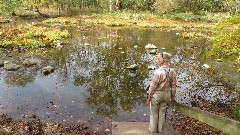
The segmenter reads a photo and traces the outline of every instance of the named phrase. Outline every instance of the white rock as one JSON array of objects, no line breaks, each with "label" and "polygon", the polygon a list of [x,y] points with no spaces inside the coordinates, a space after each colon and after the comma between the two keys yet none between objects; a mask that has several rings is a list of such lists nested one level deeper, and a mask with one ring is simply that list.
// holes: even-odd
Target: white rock
[{"label": "white rock", "polygon": [[136,77],[136,73],[131,73],[130,71],[129,76],[133,78]]},{"label": "white rock", "polygon": [[56,47],[58,48],[62,48],[63,46],[62,47],[61,43],[57,43]]},{"label": "white rock", "polygon": [[220,59],[217,59],[218,62],[222,62],[224,60]]},{"label": "white rock", "polygon": [[167,52],[163,52],[164,55],[168,55],[166,56],[172,57],[172,54]]},{"label": "white rock", "polygon": [[157,49],[157,47],[155,45],[151,44],[147,44],[145,47],[145,49]]},{"label": "white rock", "polygon": [[89,46],[91,44],[85,43],[84,42],[84,46]]},{"label": "white rock", "polygon": [[138,69],[138,65],[136,64],[132,64],[134,65],[131,65],[125,68],[130,69]]},{"label": "white rock", "polygon": [[203,64],[202,67],[207,69],[211,67],[207,64]]}]

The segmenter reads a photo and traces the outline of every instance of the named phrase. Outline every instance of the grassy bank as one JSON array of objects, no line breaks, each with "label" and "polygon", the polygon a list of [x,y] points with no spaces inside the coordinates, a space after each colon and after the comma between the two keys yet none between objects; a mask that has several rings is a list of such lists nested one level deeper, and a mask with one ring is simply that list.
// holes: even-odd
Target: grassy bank
[{"label": "grassy bank", "polygon": [[[114,27],[118,27],[122,26],[127,27],[153,28],[158,28],[166,30],[181,30],[192,29],[190,30],[197,29],[213,29],[215,24],[216,23],[186,21],[169,19],[165,17],[160,17],[156,15],[152,14],[148,12],[142,13],[138,13],[138,14],[130,12],[115,12],[111,13],[93,14],[84,15],[80,15],[71,17],[67,16],[65,17],[47,18],[42,22],[37,22],[26,26],[8,27],[4,26],[0,27],[0,38],[2,41],[0,44],[1,47],[17,47],[30,48],[47,47],[52,46],[55,40],[62,40],[69,35],[67,31],[62,31],[54,26],[59,25],[77,25],[83,21],[90,24],[97,24],[109,26]],[[11,19],[5,19],[2,17],[0,22],[7,23],[11,22]],[[28,13],[25,15],[21,13],[21,16],[33,16],[37,17],[37,14],[35,13],[32,15]],[[52,27],[47,28],[41,24],[50,24]],[[17,20],[16,16],[13,20]],[[38,16],[39,17],[43,16]]]},{"label": "grassy bank", "polygon": [[123,12],[113,12],[115,13],[97,14],[92,14],[87,16],[84,20],[85,22],[97,24],[103,24],[109,26],[122,26],[133,27],[152,28],[162,28],[173,29],[171,28],[178,29],[191,29],[195,28],[200,29],[211,29],[214,27],[215,23],[206,22],[202,21],[186,21],[181,19],[179,20],[175,20],[170,18],[166,16],[159,16],[149,13],[141,13],[135,14],[137,13]]}]

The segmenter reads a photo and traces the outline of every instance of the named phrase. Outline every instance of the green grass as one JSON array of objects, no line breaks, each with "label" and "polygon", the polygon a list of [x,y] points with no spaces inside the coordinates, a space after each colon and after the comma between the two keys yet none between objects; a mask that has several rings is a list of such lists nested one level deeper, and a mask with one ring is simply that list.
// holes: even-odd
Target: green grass
[{"label": "green grass", "polygon": [[165,17],[170,19],[177,20],[185,21],[200,22],[218,22],[227,18],[231,16],[230,15],[229,13],[212,13],[204,11],[200,11],[196,12],[172,12],[168,14],[165,15]]},{"label": "green grass", "polygon": [[236,109],[236,114],[239,121],[240,119],[240,107],[239,105]]}]

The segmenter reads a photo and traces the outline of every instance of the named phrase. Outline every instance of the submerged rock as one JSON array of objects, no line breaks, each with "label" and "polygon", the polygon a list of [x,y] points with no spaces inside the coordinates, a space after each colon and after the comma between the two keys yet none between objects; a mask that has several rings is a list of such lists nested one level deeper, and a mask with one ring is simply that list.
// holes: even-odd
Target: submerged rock
[{"label": "submerged rock", "polygon": [[27,59],[29,60],[24,60],[23,63],[23,65],[28,66],[30,66],[37,65],[38,61],[33,59]]},{"label": "submerged rock", "polygon": [[165,55],[169,57],[172,57],[172,54],[168,52],[163,52],[163,55]]},{"label": "submerged rock", "polygon": [[203,64],[202,67],[203,68],[207,69],[211,67],[207,64]]},{"label": "submerged rock", "polygon": [[137,76],[137,74],[135,70],[130,70],[129,75],[129,76],[133,78]]},{"label": "submerged rock", "polygon": [[20,68],[20,66],[16,64],[4,64],[4,69],[6,69],[8,71],[14,71]]},{"label": "submerged rock", "polygon": [[157,49],[153,49],[148,52],[151,54],[156,54],[157,53]]},{"label": "submerged rock", "polygon": [[4,65],[4,63],[1,59],[0,61],[0,67],[3,67]]},{"label": "submerged rock", "polygon": [[221,59],[217,59],[216,58],[217,62],[223,62],[223,60]]},{"label": "submerged rock", "polygon": [[54,41],[55,46],[58,48],[62,48],[63,46],[62,47],[62,42],[59,40],[55,40],[57,41]]},{"label": "submerged rock", "polygon": [[126,67],[127,69],[136,70],[138,69],[138,65],[136,64],[132,64],[134,65],[129,65],[131,66]]},{"label": "submerged rock", "polygon": [[47,66],[47,67],[42,68],[42,73],[45,75],[47,75],[53,72],[55,68],[51,66]]},{"label": "submerged rock", "polygon": [[60,44],[57,44],[56,46],[57,48],[61,48],[64,47]]}]

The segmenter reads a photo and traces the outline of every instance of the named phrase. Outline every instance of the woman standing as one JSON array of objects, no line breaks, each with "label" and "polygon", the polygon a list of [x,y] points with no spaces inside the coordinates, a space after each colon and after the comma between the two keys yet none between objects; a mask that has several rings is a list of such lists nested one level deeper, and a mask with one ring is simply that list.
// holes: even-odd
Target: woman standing
[{"label": "woman standing", "polygon": [[163,132],[163,125],[165,122],[165,118],[166,110],[170,101],[175,101],[176,85],[176,73],[173,68],[170,68],[169,66],[171,55],[171,54],[164,52],[157,54],[157,56],[156,63],[161,67],[155,71],[149,89],[148,93],[149,93],[146,103],[146,105],[150,105],[150,121],[149,128],[148,128],[151,133],[162,132]]}]

